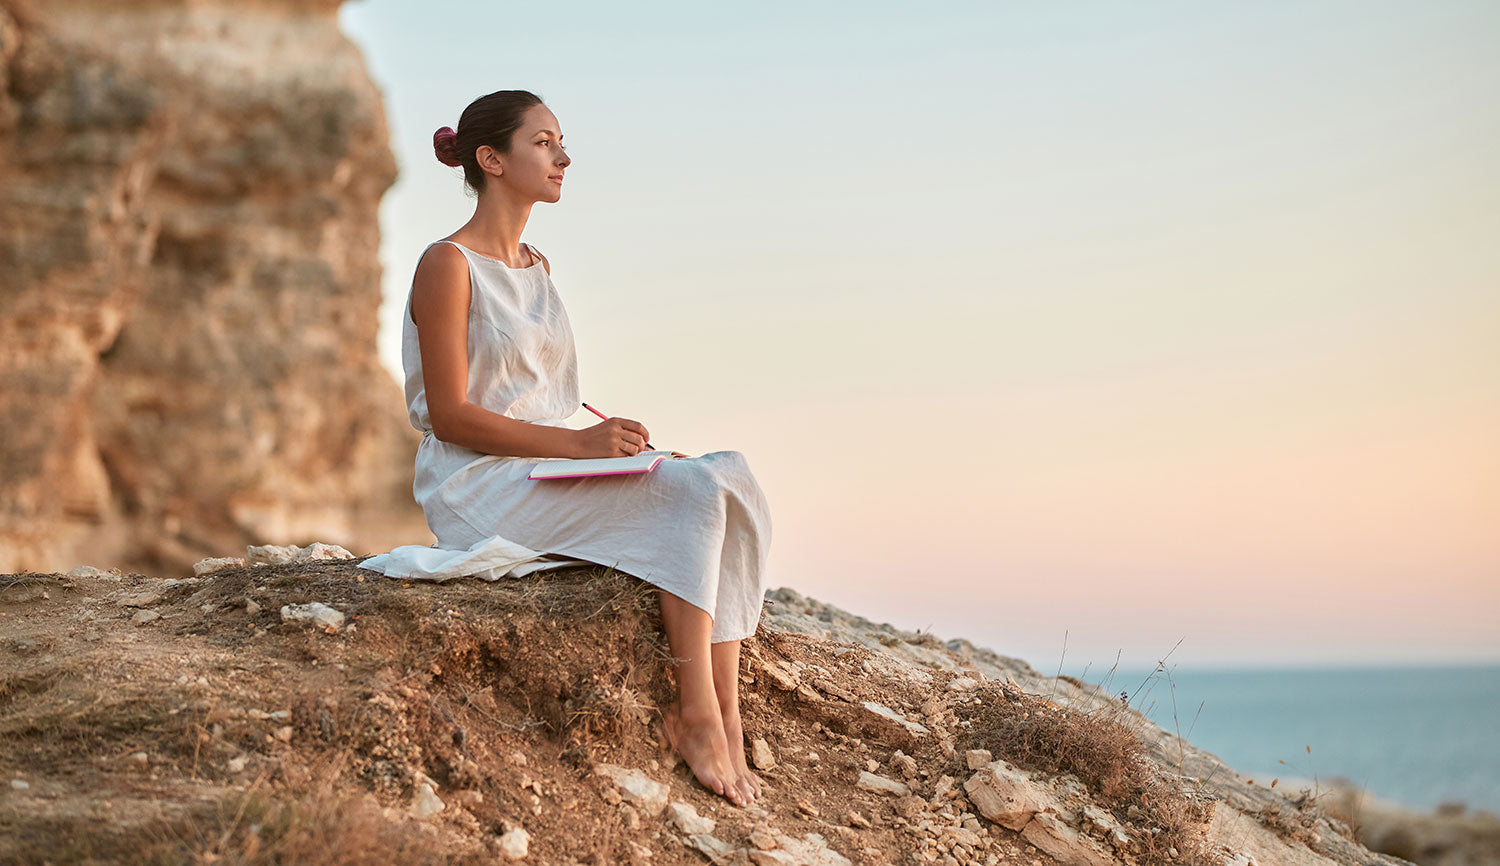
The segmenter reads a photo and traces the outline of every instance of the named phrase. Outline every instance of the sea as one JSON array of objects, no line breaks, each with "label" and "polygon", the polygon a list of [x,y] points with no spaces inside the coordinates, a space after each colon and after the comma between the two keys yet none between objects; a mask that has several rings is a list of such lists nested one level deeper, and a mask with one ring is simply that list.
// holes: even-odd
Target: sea
[{"label": "sea", "polygon": [[[1239,774],[1303,780],[1326,780],[1340,775],[1374,796],[1423,811],[1450,802],[1500,815],[1500,666],[1389,667],[1385,668],[1189,669],[1168,663],[1165,671],[1116,669],[1104,684],[1113,696],[1126,690],[1130,704],[1166,730],[1179,732],[1188,742],[1217,755]],[[1077,676],[1092,685],[1107,674],[1089,671]]]}]

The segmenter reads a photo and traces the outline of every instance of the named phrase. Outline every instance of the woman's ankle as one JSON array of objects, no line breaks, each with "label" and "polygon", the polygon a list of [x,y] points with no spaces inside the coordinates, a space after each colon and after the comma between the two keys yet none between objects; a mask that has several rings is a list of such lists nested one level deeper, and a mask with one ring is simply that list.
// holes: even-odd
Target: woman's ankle
[{"label": "woman's ankle", "polygon": [[705,724],[721,719],[720,712],[715,702],[684,702],[680,698],[676,703],[677,715],[682,722],[688,724]]}]

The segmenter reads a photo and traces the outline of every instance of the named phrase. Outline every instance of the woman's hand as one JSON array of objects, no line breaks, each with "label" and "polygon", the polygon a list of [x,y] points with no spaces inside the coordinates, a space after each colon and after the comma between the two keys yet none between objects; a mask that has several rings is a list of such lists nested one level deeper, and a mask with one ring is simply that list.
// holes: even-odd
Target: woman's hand
[{"label": "woman's hand", "polygon": [[649,440],[647,428],[635,420],[614,417],[577,431],[581,458],[634,456],[641,451]]}]

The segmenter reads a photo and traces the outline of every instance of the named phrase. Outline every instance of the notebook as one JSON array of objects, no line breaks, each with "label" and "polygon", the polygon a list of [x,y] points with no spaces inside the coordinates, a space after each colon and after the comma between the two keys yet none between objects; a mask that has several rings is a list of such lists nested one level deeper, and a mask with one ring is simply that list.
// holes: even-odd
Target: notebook
[{"label": "notebook", "polygon": [[545,460],[535,465],[527,477],[534,480],[587,477],[626,474],[638,474],[652,471],[663,459],[688,457],[688,455],[678,452],[666,450],[641,451],[635,456],[610,458],[558,459]]}]

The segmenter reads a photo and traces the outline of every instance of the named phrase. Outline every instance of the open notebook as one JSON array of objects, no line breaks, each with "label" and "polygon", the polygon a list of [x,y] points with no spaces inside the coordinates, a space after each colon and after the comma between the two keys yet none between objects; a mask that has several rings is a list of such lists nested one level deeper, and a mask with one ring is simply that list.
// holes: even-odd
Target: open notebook
[{"label": "open notebook", "polygon": [[527,478],[539,480],[546,479],[587,477],[610,475],[643,473],[652,471],[663,459],[689,457],[681,452],[665,450],[641,451],[635,456],[610,458],[558,459],[545,460],[535,465]]}]

